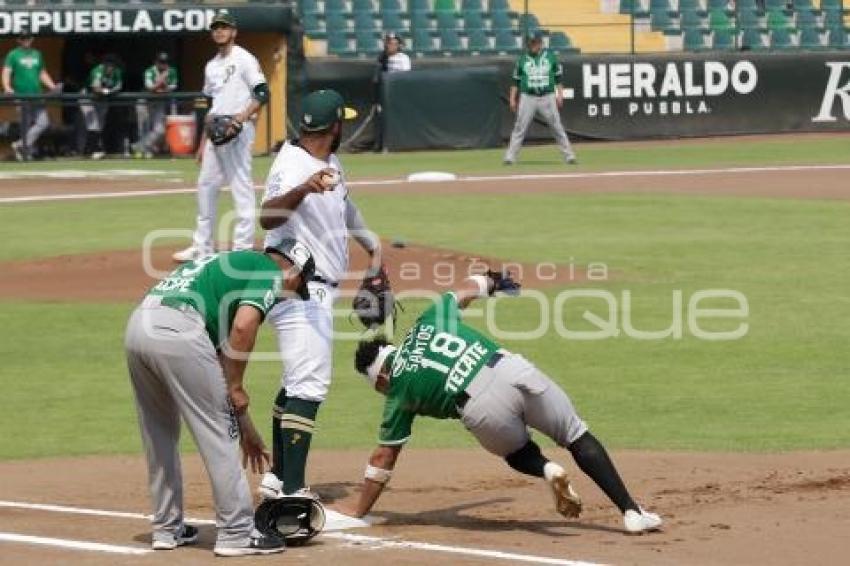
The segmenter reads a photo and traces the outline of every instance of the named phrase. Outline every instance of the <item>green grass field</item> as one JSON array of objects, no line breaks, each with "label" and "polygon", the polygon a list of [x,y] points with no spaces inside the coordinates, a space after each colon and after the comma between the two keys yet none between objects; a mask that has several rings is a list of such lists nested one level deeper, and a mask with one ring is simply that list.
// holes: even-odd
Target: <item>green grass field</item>
[{"label": "green grass field", "polygon": [[[610,280],[582,286],[633,295],[633,326],[652,331],[671,325],[673,291],[681,290],[686,299],[698,289],[734,289],[747,296],[749,333],[742,340],[722,342],[699,341],[686,330],[681,340],[643,341],[624,336],[600,341],[565,340],[552,329],[535,341],[509,341],[505,345],[528,356],[564,386],[596,433],[613,447],[689,450],[776,450],[850,447],[850,386],[846,345],[850,341],[847,245],[849,201],[691,197],[659,194],[573,195],[551,193],[498,197],[480,194],[452,197],[450,210],[443,199],[399,193],[356,196],[371,227],[385,237],[403,236],[412,242],[531,262],[605,263],[613,274]],[[140,444],[122,350],[123,328],[132,304],[0,302],[2,382],[0,459],[140,451]],[[0,261],[139,246],[150,228],[190,228],[194,213],[194,197],[184,196],[11,205],[0,205]],[[794,141],[787,138],[750,143],[743,148],[734,141],[619,147],[588,143],[580,147],[581,169],[664,168],[847,162],[848,137]],[[352,343],[339,343],[335,352],[335,380],[329,400],[322,408],[315,446],[325,448],[363,448],[373,445],[382,401],[352,372]],[[498,174],[498,151],[348,156],[349,178],[392,177],[423,169]],[[257,362],[247,377],[255,419],[265,424],[280,372],[278,362]],[[474,442],[458,423],[419,420],[411,447],[473,446]],[[503,299],[495,306],[501,329],[531,329],[537,325],[539,308],[528,299]],[[526,163],[511,172],[564,170],[551,146],[525,150]],[[188,161],[111,162],[83,165],[104,168],[135,168],[139,163],[191,179],[193,165]],[[597,300],[571,302],[561,315],[570,328],[591,329],[581,318],[584,308],[604,316],[604,306]],[[423,303],[409,303],[400,323],[409,323]],[[264,329],[259,349],[274,352],[271,333]],[[727,320],[704,325],[716,330],[729,330],[739,323]],[[56,162],[36,167],[77,168],[80,162]],[[262,159],[255,170],[260,178],[269,164]],[[560,289],[545,292],[550,307]]]}]

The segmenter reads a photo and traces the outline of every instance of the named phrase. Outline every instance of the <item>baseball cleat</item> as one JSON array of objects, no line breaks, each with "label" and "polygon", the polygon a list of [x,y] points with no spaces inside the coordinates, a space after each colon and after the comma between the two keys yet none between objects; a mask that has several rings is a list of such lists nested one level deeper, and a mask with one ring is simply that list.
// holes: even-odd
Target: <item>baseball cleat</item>
[{"label": "baseball cleat", "polygon": [[25,157],[22,143],[19,139],[19,141],[12,142],[11,147],[15,155],[15,159],[18,161],[24,161]]},{"label": "baseball cleat", "polygon": [[191,525],[184,525],[179,535],[164,540],[154,538],[152,545],[152,550],[173,550],[180,546],[195,544],[198,539],[199,532],[197,528]]},{"label": "baseball cleat", "polygon": [[514,161],[509,159],[504,159],[502,163],[506,166],[510,166],[514,165]]},{"label": "baseball cleat", "polygon": [[582,509],[582,504],[581,499],[571,486],[566,471],[555,464],[550,468],[548,463],[544,471],[545,477],[552,491],[558,513],[568,518],[578,518]]},{"label": "baseball cleat", "polygon": [[105,152],[101,151],[96,151],[91,154],[91,159],[94,160],[99,160],[105,157]]},{"label": "baseball cleat", "polygon": [[281,538],[257,532],[250,539],[248,543],[242,546],[230,546],[216,545],[213,551],[216,556],[227,557],[234,557],[256,555],[266,555],[280,553],[285,551],[285,541]]},{"label": "baseball cleat", "polygon": [[651,513],[639,508],[638,511],[630,509],[625,512],[624,517],[624,527],[627,532],[633,534],[639,534],[645,532],[660,530],[663,522],[659,515]]},{"label": "baseball cleat", "polygon": [[577,159],[574,157],[570,157],[566,159],[566,163],[570,165],[574,165],[577,164]]},{"label": "baseball cleat", "polygon": [[172,259],[177,262],[185,262],[192,261],[196,259],[201,255],[198,249],[194,246],[190,246],[173,254]]},{"label": "baseball cleat", "polygon": [[282,489],[283,487],[283,483],[273,472],[265,472],[258,487],[258,494],[262,500],[278,499],[283,497]]}]

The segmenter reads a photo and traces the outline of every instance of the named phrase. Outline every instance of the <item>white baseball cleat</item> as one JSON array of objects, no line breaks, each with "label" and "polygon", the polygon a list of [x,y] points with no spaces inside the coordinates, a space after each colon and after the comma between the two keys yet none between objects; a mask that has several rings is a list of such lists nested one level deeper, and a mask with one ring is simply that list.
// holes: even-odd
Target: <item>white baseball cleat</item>
[{"label": "white baseball cleat", "polygon": [[258,493],[262,500],[278,499],[283,497],[283,483],[273,472],[266,472],[262,478],[258,488]]},{"label": "white baseball cleat", "polygon": [[568,518],[576,518],[580,515],[582,508],[582,504],[580,496],[574,491],[569,481],[566,471],[559,465],[549,461],[544,468],[544,476],[552,491],[558,513]]},{"label": "white baseball cleat", "polygon": [[91,159],[94,160],[99,160],[105,157],[105,155],[106,155],[104,151],[96,151],[91,154]]},{"label": "white baseball cleat", "polygon": [[11,147],[15,155],[16,161],[24,161],[25,157],[23,145],[22,141],[18,140],[19,141],[12,142]]},{"label": "white baseball cleat", "polygon": [[628,533],[639,534],[645,532],[660,530],[663,522],[659,515],[651,513],[639,508],[639,511],[631,510],[627,510],[624,515],[624,523],[625,529]]},{"label": "white baseball cleat", "polygon": [[177,262],[185,262],[192,261],[199,258],[202,255],[198,249],[194,246],[190,246],[175,253],[172,255],[172,259]]},{"label": "white baseball cleat", "polygon": [[179,535],[175,536],[170,536],[166,538],[154,538],[152,545],[152,550],[173,550],[180,546],[195,544],[198,539],[199,532],[196,527],[189,525],[184,525]]}]

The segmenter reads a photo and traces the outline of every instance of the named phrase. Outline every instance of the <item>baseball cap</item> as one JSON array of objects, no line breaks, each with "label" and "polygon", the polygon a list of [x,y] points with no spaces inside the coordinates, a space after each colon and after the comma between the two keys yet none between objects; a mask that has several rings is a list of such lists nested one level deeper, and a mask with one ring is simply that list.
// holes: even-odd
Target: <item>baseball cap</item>
[{"label": "baseball cap", "polygon": [[163,51],[158,53],[155,60],[158,62],[162,62],[166,63],[169,61],[169,57],[168,53]]},{"label": "baseball cap", "polygon": [[533,29],[528,31],[528,35],[527,39],[529,42],[536,41],[542,41],[544,37],[543,32],[539,29]]},{"label": "baseball cap", "polygon": [[301,277],[301,283],[295,292],[304,300],[309,300],[309,291],[306,283],[312,278],[315,272],[315,261],[309,249],[303,244],[294,239],[288,238],[284,238],[279,244],[266,247],[265,251],[275,253],[282,255],[290,261],[300,273]]},{"label": "baseball cap", "polygon": [[235,18],[228,12],[223,10],[216,13],[210,23],[209,28],[212,29],[217,25],[225,25],[231,27],[237,27]]},{"label": "baseball cap", "polygon": [[356,110],[345,106],[342,96],[333,89],[323,89],[308,94],[302,101],[303,110],[300,125],[304,131],[320,131],[328,128],[340,120],[351,120],[357,117]]}]

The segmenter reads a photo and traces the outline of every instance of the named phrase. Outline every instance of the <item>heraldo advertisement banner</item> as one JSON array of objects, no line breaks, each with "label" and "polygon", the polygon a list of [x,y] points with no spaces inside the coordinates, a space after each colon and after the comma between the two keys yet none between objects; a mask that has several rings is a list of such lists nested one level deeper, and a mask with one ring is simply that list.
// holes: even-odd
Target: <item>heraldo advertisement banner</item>
[{"label": "heraldo advertisement banner", "polygon": [[0,36],[18,34],[25,31],[38,35],[95,34],[169,34],[207,31],[209,23],[218,10],[224,9],[234,15],[241,29],[252,31],[268,31],[289,32],[291,21],[291,9],[288,4],[253,6],[225,6],[141,7],[127,3],[123,8],[118,4],[114,6],[96,6],[82,4],[76,7],[52,8],[49,4],[39,8],[30,7],[18,9],[10,7],[0,7]]},{"label": "heraldo advertisement banner", "polygon": [[[850,55],[843,53],[762,54],[740,52],[732,54],[710,54],[636,58],[627,57],[581,58],[564,61],[566,100],[562,114],[568,131],[591,138],[616,139],[774,132],[850,130]],[[545,130],[537,129],[535,134],[546,136]]]}]

